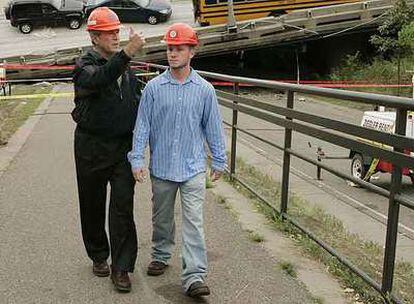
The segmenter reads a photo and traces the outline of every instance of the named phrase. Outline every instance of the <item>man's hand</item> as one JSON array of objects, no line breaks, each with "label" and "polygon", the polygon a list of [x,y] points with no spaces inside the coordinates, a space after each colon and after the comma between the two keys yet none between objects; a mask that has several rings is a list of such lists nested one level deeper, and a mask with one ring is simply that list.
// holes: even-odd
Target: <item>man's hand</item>
[{"label": "man's hand", "polygon": [[143,168],[137,168],[139,169],[132,170],[133,175],[136,181],[140,182],[138,183],[142,183],[146,180],[147,176],[147,173],[145,169]]},{"label": "man's hand", "polygon": [[136,52],[137,52],[142,48],[145,43],[145,39],[142,33],[137,33],[131,28],[133,27],[129,27],[129,41],[125,47],[124,46],[124,51],[128,57],[133,58]]},{"label": "man's hand", "polygon": [[214,182],[220,179],[222,175],[222,172],[221,171],[213,170],[212,170],[210,174],[211,181]]}]

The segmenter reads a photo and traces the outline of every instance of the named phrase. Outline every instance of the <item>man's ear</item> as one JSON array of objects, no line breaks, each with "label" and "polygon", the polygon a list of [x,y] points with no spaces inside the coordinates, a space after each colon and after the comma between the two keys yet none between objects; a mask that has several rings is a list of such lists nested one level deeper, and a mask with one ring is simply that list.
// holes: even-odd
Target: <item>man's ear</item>
[{"label": "man's ear", "polygon": [[93,45],[97,45],[98,44],[97,41],[98,40],[100,35],[99,34],[99,33],[94,32],[90,32],[90,38]]}]

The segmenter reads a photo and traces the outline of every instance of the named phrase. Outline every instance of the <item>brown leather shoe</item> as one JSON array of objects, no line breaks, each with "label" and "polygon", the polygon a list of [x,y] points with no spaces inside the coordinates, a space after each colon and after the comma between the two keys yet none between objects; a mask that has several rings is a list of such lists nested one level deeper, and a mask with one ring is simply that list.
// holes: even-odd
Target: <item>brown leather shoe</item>
[{"label": "brown leather shoe", "polygon": [[155,276],[162,275],[165,271],[168,266],[168,265],[158,261],[152,261],[149,265],[147,270],[147,274],[151,276]]},{"label": "brown leather shoe", "polygon": [[210,294],[210,292],[209,288],[205,283],[200,281],[197,281],[192,284],[191,284],[189,288],[186,292],[186,295],[190,297],[197,298],[197,297],[206,296]]},{"label": "brown leather shoe", "polygon": [[93,262],[93,274],[99,277],[105,277],[109,276],[110,272],[109,266],[107,262],[105,261],[101,262]]},{"label": "brown leather shoe", "polygon": [[112,267],[111,279],[116,289],[121,292],[130,292],[131,290],[131,282],[127,271],[121,271],[117,270]]}]

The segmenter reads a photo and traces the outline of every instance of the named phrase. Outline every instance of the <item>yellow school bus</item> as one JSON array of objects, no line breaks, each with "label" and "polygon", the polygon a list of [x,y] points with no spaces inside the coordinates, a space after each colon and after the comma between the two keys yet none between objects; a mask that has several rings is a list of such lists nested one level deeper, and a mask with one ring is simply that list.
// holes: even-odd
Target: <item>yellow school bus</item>
[{"label": "yellow school bus", "polygon": [[[353,2],[357,2],[360,0],[233,0],[233,5],[236,21],[248,20],[253,19],[271,16],[278,16],[289,12],[293,10],[311,8]],[[195,19],[201,26],[223,24],[227,23],[228,9],[228,5],[227,0],[192,0],[193,2]]]}]

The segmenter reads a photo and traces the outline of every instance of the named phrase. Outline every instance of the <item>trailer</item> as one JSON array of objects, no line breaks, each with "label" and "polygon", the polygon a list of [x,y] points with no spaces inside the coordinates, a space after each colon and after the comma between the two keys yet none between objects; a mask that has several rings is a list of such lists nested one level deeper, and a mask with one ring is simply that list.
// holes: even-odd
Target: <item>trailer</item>
[{"label": "trailer", "polygon": [[[351,150],[349,156],[351,160],[351,175],[356,178],[366,180],[364,181],[369,181],[373,174],[378,172],[387,173],[391,173],[393,169],[393,165],[386,161]],[[396,112],[388,111],[365,111],[361,122],[361,126],[368,128],[377,130],[388,133],[394,133],[395,129]],[[406,136],[409,137],[414,138],[414,112],[408,112],[407,117]],[[414,170],[407,168],[402,168],[402,174],[410,177],[413,184],[414,184]],[[392,149],[392,147],[372,141],[366,140],[362,141],[388,149]],[[414,151],[405,150],[404,153],[414,156]]]}]

